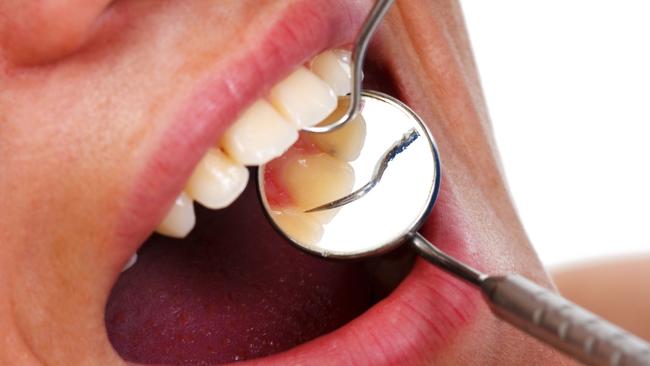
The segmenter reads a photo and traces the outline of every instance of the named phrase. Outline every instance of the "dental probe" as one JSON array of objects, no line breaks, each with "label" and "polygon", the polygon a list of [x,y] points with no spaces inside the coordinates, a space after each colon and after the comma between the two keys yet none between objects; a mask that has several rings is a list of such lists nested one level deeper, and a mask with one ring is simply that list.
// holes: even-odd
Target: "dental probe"
[{"label": "dental probe", "polygon": [[369,13],[355,41],[355,45],[351,57],[351,86],[350,101],[346,113],[340,117],[337,121],[325,126],[315,126],[302,128],[305,131],[315,133],[324,133],[336,130],[352,120],[356,117],[360,110],[363,73],[363,64],[369,43],[372,36],[388,11],[394,2],[394,0],[378,0]]},{"label": "dental probe", "polygon": [[361,198],[371,191],[380,181],[391,160],[392,160],[403,151],[414,141],[421,135],[414,129],[411,129],[388,149],[376,164],[370,181],[355,191],[343,197],[330,202],[305,211],[303,212],[308,213],[322,211],[340,207]]},{"label": "dental probe", "polygon": [[[365,135],[357,158],[349,163],[361,185],[372,180],[378,161],[386,161],[386,146],[398,146],[399,156],[390,160],[390,165],[382,169],[382,179],[360,198],[351,200],[331,211],[334,215],[322,228],[318,235],[296,235],[315,228],[306,223],[314,213],[303,213],[305,220],[292,222],[290,227],[272,212],[282,207],[272,207],[268,200],[265,185],[265,165],[260,167],[258,173],[258,186],[262,203],[268,216],[276,229],[298,248],[317,256],[344,259],[367,257],[383,253],[407,242],[426,260],[480,289],[492,312],[502,319],[551,346],[588,365],[629,366],[650,366],[650,345],[641,339],[581,308],[577,305],[519,275],[513,274],[495,276],[484,273],[446,254],[417,232],[433,207],[439,191],[441,179],[439,155],[432,135],[419,117],[404,104],[392,97],[375,91],[363,91],[363,107],[359,117],[365,124]],[[406,144],[404,139],[413,129],[419,136]],[[301,223],[307,226],[295,230]]]}]

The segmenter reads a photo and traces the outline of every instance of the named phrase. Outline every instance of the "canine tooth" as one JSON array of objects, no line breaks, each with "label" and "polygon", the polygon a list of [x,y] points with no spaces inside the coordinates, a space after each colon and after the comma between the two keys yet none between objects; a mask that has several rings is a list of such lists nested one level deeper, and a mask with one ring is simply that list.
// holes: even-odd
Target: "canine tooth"
[{"label": "canine tooth", "polygon": [[[354,171],[350,165],[325,153],[319,153],[294,157],[284,168],[283,177],[287,191],[295,206],[303,210],[307,210],[339,198],[351,192],[354,184]],[[322,223],[327,223],[336,215],[337,209],[309,213],[310,217],[314,217]]]},{"label": "canine tooth", "polygon": [[336,95],[341,96],[349,94],[351,90],[351,66],[350,68],[351,53],[346,50],[328,50],[316,56],[312,61],[310,66],[312,71],[328,84],[334,91]]},{"label": "canine tooth", "polygon": [[207,208],[216,209],[223,208],[231,204],[241,193],[247,184],[249,173],[246,167],[235,162],[227,156],[222,151],[213,148],[209,150],[197,166],[191,176],[186,185],[186,190],[192,198]]},{"label": "canine tooth", "polygon": [[191,231],[194,226],[196,221],[192,199],[187,194],[183,192],[177,198],[165,217],[155,230],[160,234],[177,238],[183,238]]},{"label": "canine tooth", "polygon": [[297,140],[298,134],[295,128],[287,121],[266,101],[260,100],[255,103],[248,109],[241,116],[226,132],[221,142],[221,146],[230,157],[239,162],[246,165],[261,165],[279,156]]},{"label": "canine tooth", "polygon": [[337,100],[335,93],[330,86],[310,71],[303,67],[300,67],[285,79],[274,86],[270,91],[269,98],[274,107],[290,121],[300,128],[312,126],[320,122],[324,119],[336,108]]},{"label": "canine tooth", "polygon": [[289,236],[302,243],[307,244],[314,244],[320,240],[323,234],[323,227],[317,220],[298,210],[290,208],[277,211],[271,211],[271,215],[274,222]]},{"label": "canine tooth", "polygon": [[[355,118],[336,130],[326,133],[312,134],[309,137],[321,150],[339,159],[346,161],[353,161],[357,159],[365,142],[366,130],[366,126],[364,118],[359,113]],[[347,110],[349,103],[349,98],[341,98],[337,108],[321,125],[329,125],[344,115]]]}]

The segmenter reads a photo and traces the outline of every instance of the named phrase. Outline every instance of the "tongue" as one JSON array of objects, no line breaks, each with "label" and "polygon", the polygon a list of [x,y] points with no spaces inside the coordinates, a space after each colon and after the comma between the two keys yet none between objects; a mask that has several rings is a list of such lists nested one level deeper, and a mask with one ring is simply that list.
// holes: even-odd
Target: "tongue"
[{"label": "tongue", "polygon": [[117,352],[128,361],[147,363],[190,364],[220,363],[263,356],[287,349],[335,329],[358,315],[373,303],[370,279],[360,263],[336,263],[309,256],[294,248],[274,231],[263,214],[252,182],[239,200],[225,210],[213,211],[198,208],[196,229],[183,241],[153,235],[140,250],[137,264],[123,274],[113,288],[106,309],[106,324],[109,337]]}]

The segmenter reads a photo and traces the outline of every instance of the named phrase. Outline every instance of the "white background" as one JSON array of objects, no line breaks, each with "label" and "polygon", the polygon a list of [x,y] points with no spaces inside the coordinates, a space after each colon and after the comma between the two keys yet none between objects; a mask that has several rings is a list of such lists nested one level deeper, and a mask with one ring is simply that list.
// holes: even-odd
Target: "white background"
[{"label": "white background", "polygon": [[642,0],[604,1],[463,0],[462,4],[498,144],[511,190],[524,225],[543,262],[550,266],[606,256],[650,253],[650,2]]}]

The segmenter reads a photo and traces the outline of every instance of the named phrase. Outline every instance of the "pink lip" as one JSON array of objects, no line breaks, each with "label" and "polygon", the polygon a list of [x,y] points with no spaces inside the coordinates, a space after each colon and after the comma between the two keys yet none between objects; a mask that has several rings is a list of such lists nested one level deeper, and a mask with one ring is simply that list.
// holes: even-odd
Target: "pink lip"
[{"label": "pink lip", "polygon": [[[326,364],[378,365],[431,364],[433,355],[445,349],[460,329],[472,322],[482,303],[479,292],[468,285],[422,259],[418,259],[412,271],[392,294],[359,317],[335,331],[283,353],[248,362],[255,365]],[[481,261],[473,257],[468,249],[468,240],[463,233],[464,223],[460,212],[455,210],[451,193],[443,188],[435,208],[420,232],[434,243],[445,243],[437,247],[460,260],[475,264]]]},{"label": "pink lip", "polygon": [[[369,7],[322,0],[304,0],[287,8],[278,22],[248,45],[242,53],[230,56],[218,65],[211,77],[200,84],[165,132],[156,151],[152,153],[127,200],[129,207],[116,236],[124,253],[124,262],[149,235],[180,191],[193,166],[234,120],[240,111],[259,97],[291,70],[322,50],[352,43]],[[251,362],[283,365],[300,363],[323,364],[389,364],[415,362],[444,347],[452,335],[472,320],[480,300],[475,290],[419,259],[414,269],[394,293],[361,316],[338,330],[283,353]],[[444,178],[443,187],[436,207],[421,232],[435,243],[445,243],[441,248],[460,259],[476,263],[463,235],[462,213],[456,211],[451,191],[444,188]],[[116,278],[121,267],[116,266]]]}]

